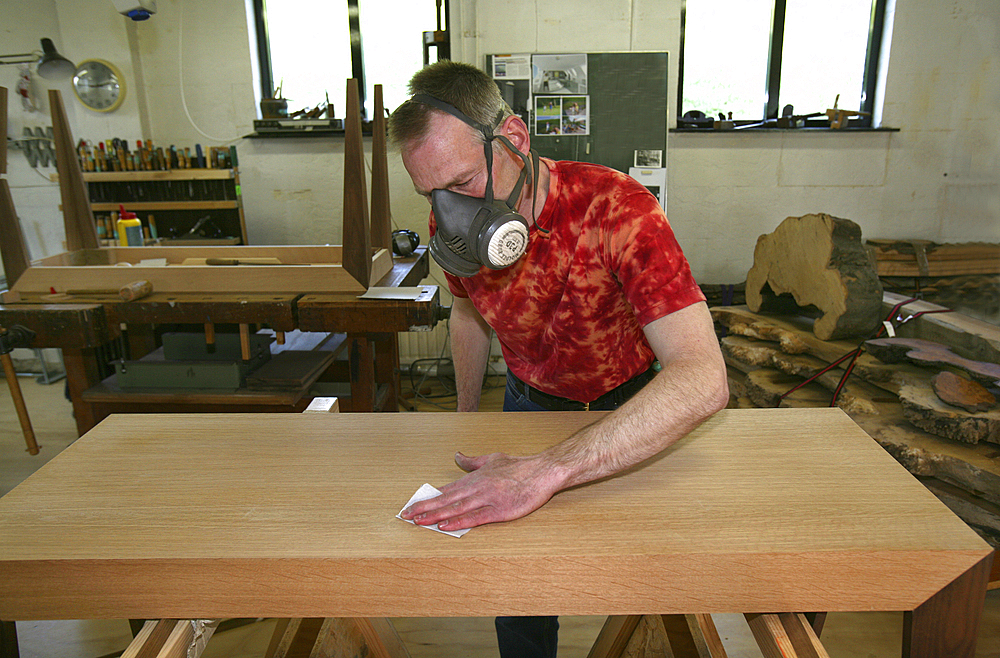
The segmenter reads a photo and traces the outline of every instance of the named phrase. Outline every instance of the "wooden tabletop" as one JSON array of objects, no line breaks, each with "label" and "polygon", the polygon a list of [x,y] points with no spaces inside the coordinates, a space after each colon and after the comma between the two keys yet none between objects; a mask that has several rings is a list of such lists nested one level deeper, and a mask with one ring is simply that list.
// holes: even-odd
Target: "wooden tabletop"
[{"label": "wooden tabletop", "polygon": [[479,527],[458,540],[393,518],[421,483],[443,485],[459,476],[452,453],[535,452],[595,419],[597,413],[465,414],[167,415],[111,416],[0,500],[0,619],[208,617],[483,616],[498,614],[612,614],[913,609],[987,555],[991,549],[838,409],[724,410],[665,453],[628,473],[557,494],[545,507],[518,521]]}]

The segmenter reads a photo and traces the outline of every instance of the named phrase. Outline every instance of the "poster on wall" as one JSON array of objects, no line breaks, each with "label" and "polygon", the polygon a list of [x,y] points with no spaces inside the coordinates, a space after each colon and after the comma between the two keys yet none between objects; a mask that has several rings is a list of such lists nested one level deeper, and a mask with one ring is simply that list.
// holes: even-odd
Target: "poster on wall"
[{"label": "poster on wall", "polygon": [[492,58],[492,77],[496,79],[519,80],[529,80],[531,76],[531,54],[517,54],[515,55],[494,55]]},{"label": "poster on wall", "polygon": [[536,54],[531,56],[532,80],[532,93],[544,95],[553,94],[588,95],[587,54]]},{"label": "poster on wall", "polygon": [[526,124],[530,124],[529,115],[531,92],[531,54],[514,54],[512,55],[494,55],[490,57],[490,73],[498,87],[504,100],[513,111],[524,120]]},{"label": "poster on wall", "polygon": [[589,96],[534,96],[535,135],[590,135],[589,111],[590,101]]}]

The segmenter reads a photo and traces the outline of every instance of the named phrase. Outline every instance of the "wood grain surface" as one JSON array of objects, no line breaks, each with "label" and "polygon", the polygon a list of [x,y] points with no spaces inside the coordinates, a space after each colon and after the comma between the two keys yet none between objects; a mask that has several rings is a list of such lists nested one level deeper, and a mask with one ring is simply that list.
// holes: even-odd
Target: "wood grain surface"
[{"label": "wood grain surface", "polygon": [[553,443],[599,417],[592,413],[476,414],[112,415],[0,500],[0,619],[250,617],[490,616],[496,614],[615,614],[749,612],[781,610],[912,610],[989,554],[991,549],[838,409],[759,409],[722,411],[672,448],[625,474],[560,493],[538,511],[514,522],[478,527],[459,540],[400,521],[393,516],[423,482],[440,486],[462,475],[451,459],[456,449],[472,456],[497,450],[526,455]]}]

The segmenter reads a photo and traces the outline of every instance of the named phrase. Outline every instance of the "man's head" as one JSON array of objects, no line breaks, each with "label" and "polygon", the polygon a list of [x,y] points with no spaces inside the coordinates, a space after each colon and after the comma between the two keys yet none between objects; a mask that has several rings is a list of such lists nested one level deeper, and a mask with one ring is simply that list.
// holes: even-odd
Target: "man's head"
[{"label": "man's head", "polygon": [[[426,94],[452,105],[476,122],[495,129],[514,113],[503,99],[496,84],[481,70],[471,65],[449,61],[441,61],[426,67],[415,74],[410,81],[409,90],[411,95]],[[421,140],[426,136],[433,114],[440,111],[422,103],[407,101],[394,111],[389,120],[389,138],[395,145],[402,147],[408,143]]]},{"label": "man's head", "polygon": [[459,276],[470,276],[479,270],[480,264],[496,269],[508,266],[523,254],[527,244],[529,223],[517,210],[527,197],[529,207],[534,201],[534,178],[527,154],[530,148],[527,126],[504,102],[495,83],[480,70],[468,65],[450,62],[441,62],[419,71],[410,82],[411,98],[396,110],[390,119],[390,138],[400,149],[404,166],[412,179],[416,191],[431,201],[438,229],[430,243],[431,254],[448,271]]}]

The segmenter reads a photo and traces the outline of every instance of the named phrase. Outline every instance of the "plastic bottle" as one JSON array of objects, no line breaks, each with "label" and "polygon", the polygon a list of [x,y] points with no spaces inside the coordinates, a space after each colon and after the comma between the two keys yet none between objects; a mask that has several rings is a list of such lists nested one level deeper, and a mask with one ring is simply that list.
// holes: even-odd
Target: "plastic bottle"
[{"label": "plastic bottle", "polygon": [[117,223],[119,242],[119,246],[144,246],[144,242],[142,234],[142,226],[140,221],[134,213],[127,211],[120,204],[120,216]]}]

